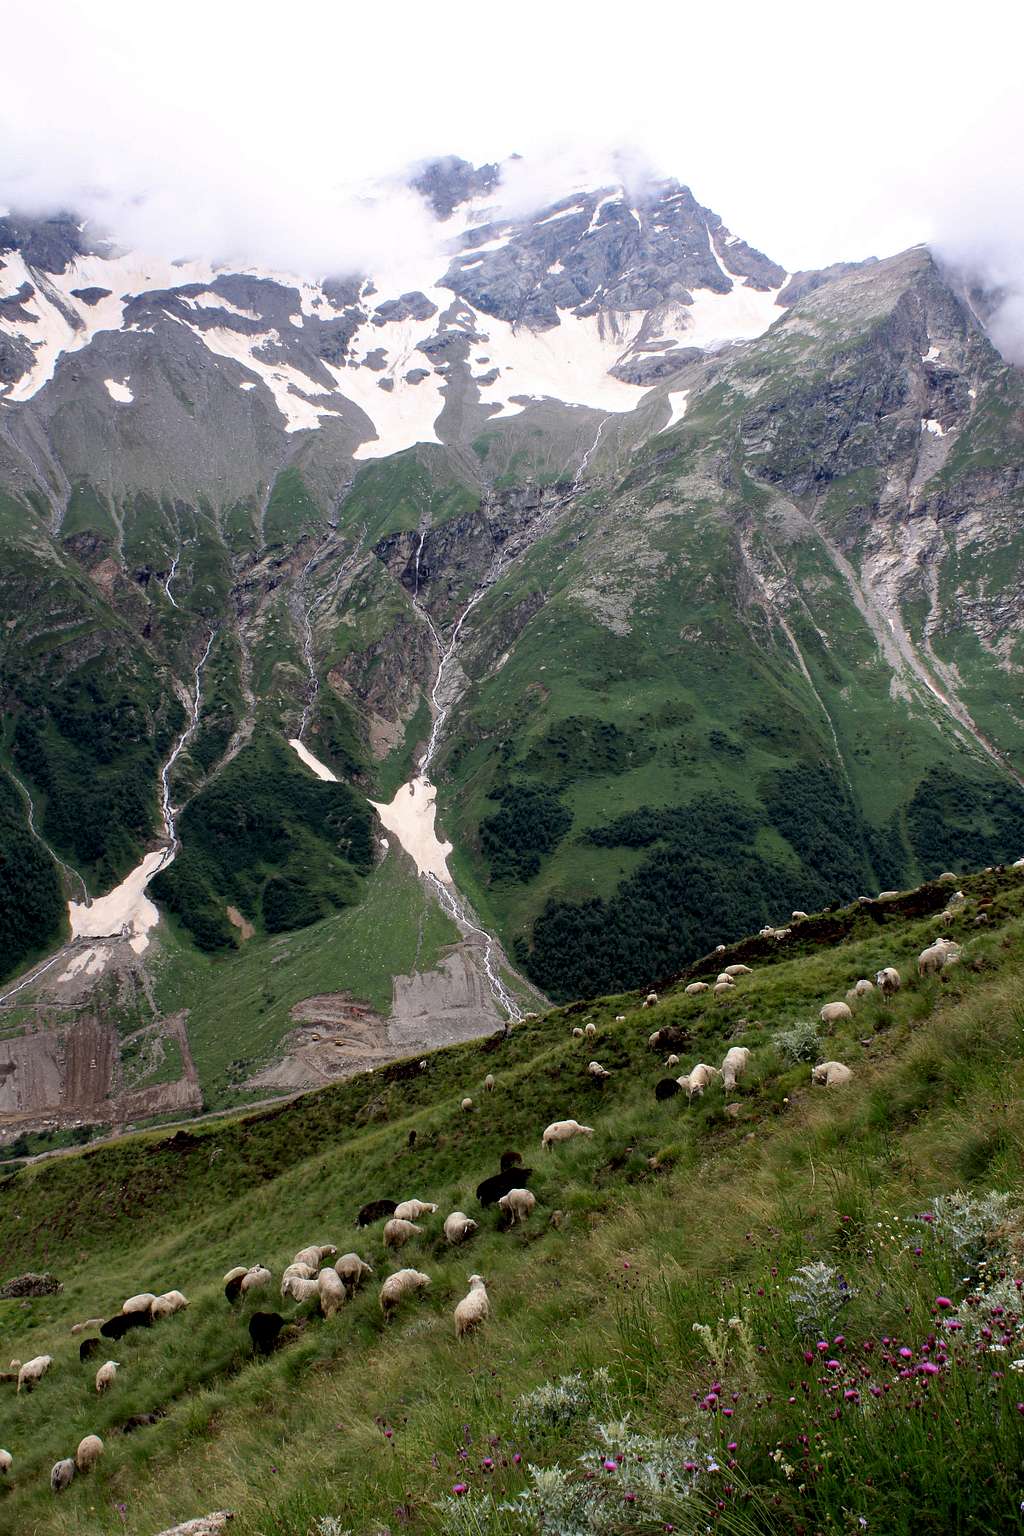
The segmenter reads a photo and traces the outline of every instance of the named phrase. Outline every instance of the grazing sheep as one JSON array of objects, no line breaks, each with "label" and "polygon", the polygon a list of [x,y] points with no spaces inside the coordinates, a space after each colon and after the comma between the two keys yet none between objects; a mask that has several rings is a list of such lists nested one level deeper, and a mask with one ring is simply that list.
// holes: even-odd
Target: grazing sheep
[{"label": "grazing sheep", "polygon": [[228,1282],[223,1286],[224,1294],[229,1304],[233,1305],[238,1301],[241,1291],[241,1285],[243,1276],[236,1275]]},{"label": "grazing sheep", "polygon": [[5,1449],[0,1449],[0,1476],[6,1476],[13,1464],[13,1458],[10,1452]]},{"label": "grazing sheep", "polygon": [[535,1208],[536,1199],[532,1192],[524,1188],[517,1188],[510,1191],[499,1199],[498,1204],[500,1209],[510,1216],[512,1225],[527,1218]]},{"label": "grazing sheep", "polygon": [[310,1245],[302,1249],[293,1256],[292,1264],[306,1264],[312,1272],[316,1273],[328,1257],[334,1257],[337,1253],[337,1247],[331,1243],[321,1245]]},{"label": "grazing sheep", "polygon": [[78,1445],[75,1457],[75,1464],[78,1472],[83,1473],[87,1472],[93,1468],[104,1453],[104,1443],[98,1435],[90,1434],[82,1439]]},{"label": "grazing sheep", "polygon": [[317,1278],[308,1278],[295,1275],[286,1275],[281,1281],[280,1294],[283,1300],[290,1297],[298,1304],[304,1304],[319,1296],[320,1290]]},{"label": "grazing sheep", "polygon": [[228,1271],[223,1277],[222,1283],[226,1286],[236,1280],[240,1280],[248,1271],[249,1266],[235,1266]]},{"label": "grazing sheep", "polygon": [[883,997],[883,1001],[887,1001],[901,988],[901,980],[900,973],[894,967],[886,967],[876,973],[875,982]]},{"label": "grazing sheep", "polygon": [[469,1292],[456,1306],[454,1316],[456,1337],[461,1338],[485,1320],[489,1315],[489,1302],[483,1278],[478,1275],[470,1275],[469,1280]]},{"label": "grazing sheep", "polygon": [[75,1475],[75,1461],[71,1458],[65,1458],[55,1463],[51,1470],[50,1479],[51,1490],[55,1493],[61,1493],[69,1487]]},{"label": "grazing sheep", "polygon": [[321,1309],[325,1318],[330,1320],[346,1301],[345,1288],[341,1279],[333,1267],[325,1267],[320,1270],[317,1279]]},{"label": "grazing sheep", "polygon": [[583,1039],[584,1036],[583,1028],[578,1026],[573,1028],[571,1033],[573,1039]]},{"label": "grazing sheep", "polygon": [[460,1107],[465,1113],[473,1110],[473,1101],[471,1097],[467,1096],[462,1098]]},{"label": "grazing sheep", "polygon": [[733,977],[731,973],[724,971],[719,973],[716,979],[716,985],[723,984],[730,986],[734,984]]},{"label": "grazing sheep", "polygon": [[843,1063],[832,1061],[828,1061],[817,1065],[811,1069],[811,1080],[813,1084],[829,1087],[844,1085],[850,1082],[853,1076],[852,1070]]},{"label": "grazing sheep", "polygon": [[806,920],[808,916],[807,912],[798,909],[791,912],[791,921],[797,921]]},{"label": "grazing sheep", "polygon": [[724,968],[724,974],[733,977],[752,974],[752,969],[746,965],[737,963],[728,966]]},{"label": "grazing sheep", "polygon": [[444,1224],[444,1235],[447,1242],[452,1245],[456,1245],[465,1241],[478,1229],[478,1224],[461,1211],[455,1211],[446,1218]]},{"label": "grazing sheep", "polygon": [[254,1350],[262,1355],[269,1355],[274,1348],[285,1322],[284,1318],[278,1313],[259,1311],[253,1313],[249,1321],[248,1329]]},{"label": "grazing sheep", "polygon": [[522,1158],[520,1153],[513,1149],[507,1149],[501,1153],[499,1160],[499,1167],[502,1172],[505,1172],[512,1168],[519,1166],[522,1162]]},{"label": "grazing sheep", "polygon": [[396,1202],[388,1199],[379,1199],[363,1205],[358,1214],[356,1221],[356,1225],[361,1228],[368,1226],[385,1217],[393,1214],[396,1208]]},{"label": "grazing sheep", "polygon": [[956,885],[957,881],[957,876],[951,872],[947,871],[940,874],[937,878],[937,883],[950,884]]},{"label": "grazing sheep", "polygon": [[626,1022],[626,1015],[615,1015],[615,1023],[621,1023]]},{"label": "grazing sheep", "polygon": [[861,997],[869,995],[875,990],[875,985],[867,978],[861,978],[856,981],[852,990],[857,997]]},{"label": "grazing sheep", "polygon": [[476,1190],[476,1199],[485,1207],[497,1203],[501,1197],[514,1187],[525,1186],[532,1173],[531,1169],[517,1165],[509,1169],[506,1169],[481,1181]]},{"label": "grazing sheep", "polygon": [[645,1008],[656,1006],[659,1001],[658,994],[652,991],[648,993],[642,1006]]},{"label": "grazing sheep", "polygon": [[484,1078],[483,1086],[485,1090],[489,1092],[493,1092],[495,1085],[495,1080],[493,1074],[489,1073]]},{"label": "grazing sheep", "polygon": [[694,981],[686,986],[684,990],[686,995],[694,996],[699,995],[709,990],[709,984],[701,981]]},{"label": "grazing sheep", "polygon": [[386,1248],[398,1249],[405,1245],[414,1235],[420,1235],[424,1229],[409,1221],[398,1218],[392,1218],[384,1225],[383,1236],[384,1244]]},{"label": "grazing sheep", "polygon": [[936,915],[935,921],[944,926],[950,926],[955,920],[955,913],[946,909]]},{"label": "grazing sheep", "polygon": [[681,1085],[678,1080],[671,1078],[663,1078],[656,1084],[655,1091],[656,1100],[661,1101],[677,1094],[681,1091]]},{"label": "grazing sheep", "polygon": [[385,1279],[379,1294],[379,1302],[382,1311],[386,1318],[405,1297],[429,1287],[431,1283],[430,1276],[411,1268],[397,1271]]},{"label": "grazing sheep", "polygon": [[597,1060],[589,1062],[587,1069],[588,1073],[597,1080],[602,1082],[609,1078],[611,1074],[610,1071],[603,1067]]},{"label": "grazing sheep", "polygon": [[287,1266],[283,1273],[282,1280],[290,1278],[315,1279],[318,1270],[307,1264],[294,1262]]},{"label": "grazing sheep", "polygon": [[717,944],[715,951],[717,953],[725,953],[727,945],[723,944]]},{"label": "grazing sheep", "polygon": [[122,1305],[121,1312],[125,1315],[136,1313],[151,1313],[153,1302],[157,1299],[154,1293],[140,1293],[127,1299]]},{"label": "grazing sheep", "polygon": [[879,893],[877,901],[889,901],[897,898],[901,893],[896,890],[885,890]]},{"label": "grazing sheep", "polygon": [[273,1277],[271,1271],[260,1263],[249,1269],[240,1281],[240,1294],[246,1296],[253,1290],[265,1288],[271,1284]]},{"label": "grazing sheep", "polygon": [[586,1037],[591,1038],[595,1037],[597,1033],[597,1026],[592,1022],[588,1022],[584,1027],[584,1033]]},{"label": "grazing sheep", "polygon": [[19,1367],[16,1392],[20,1393],[23,1387],[28,1391],[32,1390],[47,1372],[52,1363],[52,1357],[48,1355],[41,1355],[31,1359]]},{"label": "grazing sheep", "polygon": [[425,1215],[437,1213],[438,1205],[434,1203],[425,1202],[418,1199],[412,1199],[399,1203],[392,1215],[399,1220],[412,1221]]},{"label": "grazing sheep", "polygon": [[958,963],[962,952],[959,946],[948,940],[941,938],[919,954],[917,965],[919,975],[923,976],[940,972],[949,966]]},{"label": "grazing sheep", "polygon": [[706,1087],[723,1074],[718,1069],[703,1063],[698,1063],[686,1076],[678,1079],[679,1086],[687,1092],[690,1099],[695,1096],[702,1097]]},{"label": "grazing sheep", "polygon": [[852,1019],[852,1012],[847,1002],[834,1002],[824,1005],[819,1012],[819,1018],[822,1023],[829,1025]]},{"label": "grazing sheep", "polygon": [[112,1360],[108,1360],[97,1370],[95,1378],[95,1389],[98,1394],[102,1393],[113,1384],[119,1367],[119,1362]]},{"label": "grazing sheep", "polygon": [[727,995],[735,991],[734,986],[731,980],[725,981],[720,981],[715,984],[712,990],[714,995],[719,996]]},{"label": "grazing sheep", "polygon": [[[121,1339],[131,1330],[141,1327],[150,1327],[152,1323],[152,1314],[148,1311],[128,1314],[117,1314],[102,1325],[100,1331],[101,1335],[110,1339]],[[237,1285],[241,1282],[232,1282]]]},{"label": "grazing sheep", "polygon": [[97,1318],[91,1318],[83,1322],[72,1325],[70,1330],[71,1336],[76,1336],[88,1329],[94,1327],[98,1328],[104,1320],[101,1316]]},{"label": "grazing sheep", "polygon": [[188,1307],[189,1303],[185,1295],[176,1289],[156,1297],[151,1308],[151,1316],[156,1320],[171,1316]]},{"label": "grazing sheep", "polygon": [[89,1360],[98,1353],[102,1346],[102,1339],[92,1337],[82,1341],[79,1347],[79,1352],[80,1362],[84,1363]]},{"label": "grazing sheep", "polygon": [[665,1065],[668,1068],[678,1065],[680,1059],[678,1055],[673,1053],[666,1058]]},{"label": "grazing sheep", "polygon": [[728,1050],[722,1062],[721,1073],[723,1081],[723,1087],[726,1092],[731,1092],[735,1090],[738,1078],[747,1072],[750,1061],[750,1050],[745,1047],[734,1046]]},{"label": "grazing sheep", "polygon": [[543,1131],[541,1147],[549,1151],[554,1144],[569,1140],[581,1135],[589,1137],[594,1134],[594,1129],[581,1124],[574,1119],[569,1119],[552,1123]]},{"label": "grazing sheep", "polygon": [[347,1297],[351,1298],[367,1276],[374,1274],[371,1266],[360,1258],[355,1252],[350,1252],[337,1259],[334,1268],[344,1284]]}]

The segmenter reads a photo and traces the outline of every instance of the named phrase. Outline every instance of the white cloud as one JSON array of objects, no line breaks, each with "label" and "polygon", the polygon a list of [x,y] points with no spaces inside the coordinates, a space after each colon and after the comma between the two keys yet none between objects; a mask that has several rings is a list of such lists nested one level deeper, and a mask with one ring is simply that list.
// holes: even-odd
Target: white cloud
[{"label": "white cloud", "polygon": [[[783,8],[747,3],[697,9],[644,0],[621,4],[521,0],[513,14],[458,0],[436,9],[385,0],[370,8],[337,5],[336,0],[111,1],[87,8],[78,0],[6,0],[3,29],[24,45],[7,53],[0,97],[0,200],[17,206],[72,206],[112,226],[120,238],[164,254],[251,259],[312,275],[401,263],[434,235],[397,173],[408,162],[450,152],[478,161],[523,153],[506,190],[514,206],[564,191],[569,164],[680,177],[740,234],[792,269],[893,250],[929,237],[1019,272],[1024,244],[1019,228],[1021,111],[1016,75],[1023,37],[1020,8],[977,0],[966,23],[962,7],[940,0],[925,10],[869,0],[855,8],[797,0]],[[353,188],[383,178],[391,190],[371,209]]]}]

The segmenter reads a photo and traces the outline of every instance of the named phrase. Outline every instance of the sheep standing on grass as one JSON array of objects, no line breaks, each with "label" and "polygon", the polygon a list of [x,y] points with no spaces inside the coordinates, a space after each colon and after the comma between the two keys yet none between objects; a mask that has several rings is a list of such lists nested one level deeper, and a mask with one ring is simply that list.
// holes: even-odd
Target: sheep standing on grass
[{"label": "sheep standing on grass", "polygon": [[391,1218],[385,1225],[383,1231],[383,1238],[385,1247],[397,1250],[403,1246],[414,1236],[422,1234],[423,1229],[410,1221],[398,1218]]},{"label": "sheep standing on grass", "polygon": [[78,1472],[85,1473],[92,1469],[104,1453],[104,1443],[98,1435],[90,1434],[82,1439],[77,1448],[75,1459],[75,1464]]},{"label": "sheep standing on grass", "polygon": [[554,1122],[545,1129],[542,1136],[542,1147],[550,1151],[554,1144],[569,1140],[581,1135],[589,1137],[594,1134],[594,1128],[583,1125],[573,1119],[568,1119],[562,1121]]},{"label": "sheep standing on grass", "polygon": [[853,1072],[848,1066],[839,1062],[830,1061],[819,1064],[811,1069],[811,1080],[813,1084],[829,1087],[846,1085],[852,1080]]},{"label": "sheep standing on grass", "polygon": [[243,1277],[248,1271],[251,1266],[243,1266],[239,1265],[232,1268],[224,1275],[222,1283],[226,1286]]},{"label": "sheep standing on grass", "polygon": [[735,1090],[738,1078],[747,1072],[750,1061],[750,1052],[748,1048],[736,1046],[728,1050],[723,1060],[721,1070],[724,1091],[731,1093]]},{"label": "sheep standing on grass", "polygon": [[286,1280],[295,1278],[308,1279],[315,1279],[318,1270],[304,1263],[293,1263],[286,1267],[282,1277],[282,1283]]},{"label": "sheep standing on grass", "polygon": [[680,1057],[672,1052],[666,1059],[665,1064],[666,1068],[671,1068],[679,1064]]},{"label": "sheep standing on grass", "polygon": [[65,1458],[55,1463],[51,1470],[50,1479],[51,1490],[55,1493],[61,1493],[69,1487],[74,1478],[76,1469],[74,1460],[70,1458]]},{"label": "sheep standing on grass", "polygon": [[478,1228],[478,1224],[461,1211],[455,1211],[446,1218],[444,1224],[444,1235],[447,1242],[452,1245],[457,1245],[467,1240]]},{"label": "sheep standing on grass", "polygon": [[587,1070],[589,1074],[598,1081],[603,1082],[609,1078],[611,1074],[609,1070],[605,1068],[597,1060],[589,1062]]},{"label": "sheep standing on grass", "polygon": [[344,1303],[346,1298],[344,1285],[334,1268],[325,1267],[320,1270],[317,1281],[321,1309],[326,1320],[332,1318]]},{"label": "sheep standing on grass", "polygon": [[591,1038],[595,1037],[597,1033],[596,1025],[592,1022],[588,1022],[584,1027],[584,1033],[586,1037]]},{"label": "sheep standing on grass", "polygon": [[91,1318],[71,1326],[70,1332],[72,1336],[76,1336],[90,1328],[99,1328],[104,1320],[101,1316],[97,1318]]},{"label": "sheep standing on grass", "polygon": [[10,1452],[5,1449],[0,1449],[0,1477],[6,1477],[10,1470],[13,1464],[13,1458]]},{"label": "sheep standing on grass", "polygon": [[386,1318],[405,1297],[428,1288],[431,1283],[430,1276],[411,1268],[398,1271],[385,1279],[379,1294],[380,1307]]},{"label": "sheep standing on grass", "polygon": [[730,972],[724,971],[717,975],[716,981],[716,985],[723,985],[730,986],[734,985],[733,975]]},{"label": "sheep standing on grass", "polygon": [[694,981],[686,986],[684,990],[686,995],[695,996],[709,991],[709,984],[702,981]]},{"label": "sheep standing on grass", "polygon": [[281,1297],[285,1300],[289,1297],[299,1304],[304,1304],[320,1296],[320,1287],[316,1278],[306,1278],[296,1275],[286,1275],[282,1280],[280,1290]]},{"label": "sheep standing on grass", "polygon": [[657,1005],[659,1001],[658,994],[652,991],[648,993],[642,1006],[646,1008],[652,1007]]},{"label": "sheep standing on grass", "polygon": [[489,1073],[485,1076],[483,1084],[485,1091],[492,1092],[495,1086],[495,1080],[493,1074]]},{"label": "sheep standing on grass", "polygon": [[706,1087],[723,1074],[718,1069],[703,1063],[698,1063],[690,1072],[677,1080],[681,1089],[687,1092],[688,1096],[692,1101],[693,1096],[702,1097]]},{"label": "sheep standing on grass", "polygon": [[152,1305],[157,1300],[155,1293],[140,1293],[125,1300],[120,1311],[125,1315],[140,1314],[151,1314]]},{"label": "sheep standing on grass", "polygon": [[920,953],[917,964],[919,976],[941,973],[945,968],[959,962],[961,951],[959,946],[946,939],[940,939]]},{"label": "sheep standing on grass", "polygon": [[412,1199],[399,1203],[392,1214],[394,1218],[407,1221],[414,1221],[425,1215],[437,1213],[438,1207],[436,1203],[425,1202],[418,1199]]},{"label": "sheep standing on grass", "polygon": [[472,1098],[466,1095],[461,1101],[461,1106],[462,1111],[467,1112],[472,1111],[474,1106]]},{"label": "sheep standing on grass", "polygon": [[304,1264],[309,1267],[311,1274],[316,1274],[327,1258],[337,1255],[337,1247],[332,1244],[324,1244],[320,1245],[310,1245],[296,1252],[291,1265]]},{"label": "sheep standing on grass", "polygon": [[534,1210],[536,1203],[536,1198],[530,1190],[523,1188],[517,1188],[511,1190],[497,1201],[499,1208],[511,1217],[510,1226],[526,1219]]},{"label": "sheep standing on grass", "polygon": [[489,1316],[489,1302],[483,1277],[474,1274],[469,1277],[469,1292],[456,1306],[454,1316],[456,1337],[461,1338],[478,1326]]},{"label": "sheep standing on grass", "polygon": [[52,1363],[52,1357],[48,1355],[42,1355],[33,1358],[21,1365],[18,1371],[18,1376],[16,1392],[20,1393],[23,1387],[30,1392],[46,1373]]},{"label": "sheep standing on grass", "polygon": [[852,1020],[853,1014],[847,1002],[831,1002],[823,1006],[819,1013],[819,1020],[826,1025],[832,1025],[842,1021]]},{"label": "sheep standing on grass", "polygon": [[335,1264],[335,1270],[341,1279],[347,1296],[350,1300],[355,1292],[362,1284],[365,1278],[373,1274],[373,1268],[354,1252],[349,1252],[338,1259]]},{"label": "sheep standing on grass", "polygon": [[156,1321],[173,1315],[187,1308],[189,1304],[185,1295],[176,1289],[156,1297],[151,1307],[151,1315]]},{"label": "sheep standing on grass", "polygon": [[577,1026],[572,1029],[571,1034],[573,1039],[584,1039],[584,1033],[582,1027]]},{"label": "sheep standing on grass", "polygon": [[240,1282],[240,1292],[243,1297],[255,1290],[266,1288],[272,1283],[272,1274],[270,1270],[261,1264],[257,1264],[248,1270]]},{"label": "sheep standing on grass", "polygon": [[720,997],[728,995],[734,992],[734,986],[730,978],[728,981],[717,981],[712,990],[714,995]]},{"label": "sheep standing on grass", "polygon": [[869,978],[860,978],[855,983],[851,991],[854,997],[859,998],[867,996],[874,992],[875,986]]},{"label": "sheep standing on grass", "polygon": [[95,1380],[95,1390],[100,1395],[113,1384],[119,1367],[119,1362],[109,1360],[100,1366],[96,1373]]},{"label": "sheep standing on grass", "polygon": [[876,973],[875,982],[883,998],[886,1002],[901,989],[901,979],[899,971],[892,966],[881,969]]}]

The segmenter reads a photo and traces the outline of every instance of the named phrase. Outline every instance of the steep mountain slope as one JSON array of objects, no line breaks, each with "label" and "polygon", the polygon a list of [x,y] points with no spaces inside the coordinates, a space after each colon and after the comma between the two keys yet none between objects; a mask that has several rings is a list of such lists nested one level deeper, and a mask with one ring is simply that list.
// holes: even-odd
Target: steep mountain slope
[{"label": "steep mountain slope", "polygon": [[[402,1049],[484,1033],[539,1001],[649,983],[709,945],[800,909],[957,867],[1003,862],[1024,850],[1020,689],[1022,384],[926,251],[792,276],[727,230],[685,187],[573,189],[551,208],[506,218],[497,171],[452,161],[425,168],[417,185],[438,218],[436,245],[386,274],[301,278],[121,253],[66,218],[0,220],[0,531],[6,622],[0,644],[4,713],[0,917],[3,1014],[11,1035],[0,1113],[11,1132],[113,1122],[315,1082]],[[105,1065],[77,1090],[61,1065],[82,1029],[100,1031]],[[139,1079],[138,1033],[159,1043]],[[419,782],[426,752],[439,801]]]},{"label": "steep mountain slope", "polygon": [[[495,1038],[392,1064],[295,1102],[221,1124],[134,1137],[30,1166],[0,1182],[5,1280],[24,1268],[55,1273],[63,1293],[0,1303],[9,1356],[51,1355],[54,1363],[31,1395],[0,1380],[0,1442],[14,1457],[0,1494],[4,1526],[26,1532],[154,1532],[215,1509],[232,1508],[240,1536],[403,1530],[526,1536],[552,1529],[760,1533],[877,1528],[895,1535],[1018,1531],[1023,1420],[1018,1407],[1022,1262],[1020,969],[1024,876],[1010,872],[967,877],[944,934],[963,946],[960,964],[921,978],[914,962],[954,889],[944,883],[799,921],[786,938],[753,937],[696,963],[648,1009],[634,993],[551,1011]],[[283,1268],[300,1246],[314,1242],[364,1254],[376,1273],[332,1320],[277,1296]],[[113,1387],[97,1396],[93,1378],[109,1344],[83,1365],[71,1323],[115,1312],[126,1295],[174,1286],[189,1296],[189,1312],[128,1334],[109,1350],[121,1364]],[[737,1092],[655,1098],[668,1044],[686,1069],[742,1043],[752,1055]],[[511,1148],[522,1154],[537,1207],[511,1228],[473,1192]],[[414,1197],[439,1203],[399,1255],[384,1248],[381,1221],[355,1225],[365,1201]],[[890,1002],[869,994],[832,1033],[799,1023],[884,963],[898,965],[904,985]],[[107,1446],[99,1466],[55,1499],[48,1487],[50,1465],[96,1431]],[[383,1321],[376,1293],[385,1275],[409,1264],[432,1277],[428,1293]],[[477,1335],[456,1341],[451,1315],[472,1271],[485,1276],[492,1312]],[[257,1259],[273,1269],[273,1287],[231,1307],[221,1275]],[[279,1310],[287,1326],[270,1358],[254,1357],[247,1326],[253,1312]],[[687,995],[683,983],[746,962],[730,996]],[[812,1088],[808,1062],[823,1055],[852,1065],[846,1088]],[[572,1114],[595,1134],[542,1152],[541,1129]],[[457,1207],[480,1223],[465,1247],[446,1245],[440,1224]],[[601,1084],[586,1069],[593,1053],[611,1073]]]}]

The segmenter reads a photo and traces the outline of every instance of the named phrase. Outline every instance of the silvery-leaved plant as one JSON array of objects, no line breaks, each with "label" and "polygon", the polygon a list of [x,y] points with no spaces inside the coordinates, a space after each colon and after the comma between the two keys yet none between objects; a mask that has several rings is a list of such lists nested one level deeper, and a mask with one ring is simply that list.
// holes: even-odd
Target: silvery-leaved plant
[{"label": "silvery-leaved plant", "polygon": [[798,1268],[788,1279],[790,1289],[787,1295],[796,1322],[801,1333],[827,1334],[835,1324],[844,1305],[851,1299],[855,1292],[836,1268],[821,1261],[814,1261]]}]

